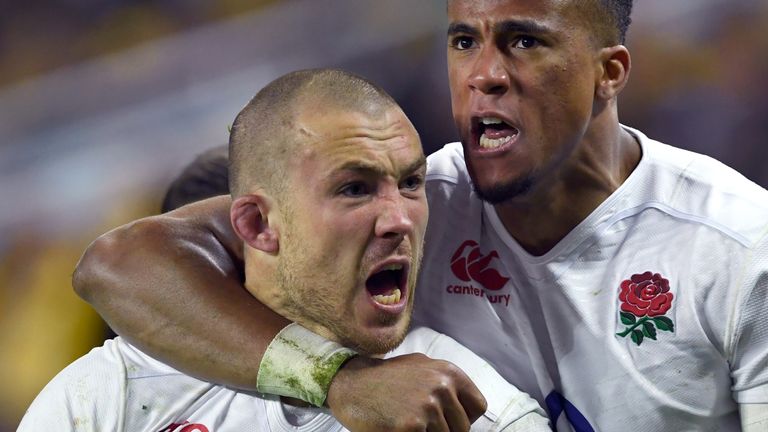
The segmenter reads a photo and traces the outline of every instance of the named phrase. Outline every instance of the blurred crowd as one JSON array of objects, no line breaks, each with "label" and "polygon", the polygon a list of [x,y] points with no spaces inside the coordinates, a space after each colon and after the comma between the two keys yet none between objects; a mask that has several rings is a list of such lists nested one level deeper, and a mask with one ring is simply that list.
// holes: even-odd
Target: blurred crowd
[{"label": "blurred crowd", "polygon": [[72,64],[119,51],[150,40],[186,30],[268,5],[275,0],[35,0],[17,1],[5,0],[0,3],[0,86]]},{"label": "blurred crowd", "polygon": [[[768,3],[750,0],[717,1],[637,0],[635,21],[628,37],[634,63],[629,85],[619,100],[622,123],[641,129],[650,137],[712,156],[733,167],[764,187],[768,187],[768,37],[763,29],[768,28]],[[124,196],[88,228],[55,236],[37,234],[35,227],[25,226],[0,239],[0,383],[0,431],[13,430],[28,404],[47,381],[65,365],[100,343],[109,332],[94,312],[70,290],[70,275],[84,247],[100,233],[132,219],[159,212],[165,184]],[[141,43],[202,27],[246,13],[257,13],[281,2],[277,0],[30,0],[23,2],[0,1],[0,89],[93,58],[116,53]],[[451,124],[443,57],[444,33],[436,32],[432,38],[415,40],[406,47],[368,53],[341,65],[382,83],[403,106],[419,130],[428,153],[456,137]],[[178,157],[188,163],[196,156],[192,153]],[[0,196],[6,209],[15,204]],[[0,135],[0,158],[6,141]],[[224,143],[225,134],[221,141],[208,143],[210,147]]]},{"label": "blurred crowd", "polygon": [[640,21],[630,30],[630,42],[634,61],[630,84],[619,101],[622,122],[640,127],[650,136],[671,144],[709,155],[731,166],[764,187],[768,187],[768,69],[768,37],[764,30],[768,24],[768,3],[755,1],[719,2],[691,17],[684,15],[669,21],[660,30],[658,22]]}]

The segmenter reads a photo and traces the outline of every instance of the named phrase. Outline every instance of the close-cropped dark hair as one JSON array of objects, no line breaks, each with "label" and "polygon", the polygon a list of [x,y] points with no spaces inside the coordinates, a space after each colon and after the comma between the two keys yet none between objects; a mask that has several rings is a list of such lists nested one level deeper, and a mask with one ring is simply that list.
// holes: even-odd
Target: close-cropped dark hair
[{"label": "close-cropped dark hair", "polygon": [[[607,45],[624,44],[626,40],[626,36],[631,22],[631,14],[633,6],[633,0],[573,0],[575,5],[582,11],[586,20],[594,25],[595,38],[600,44]],[[449,7],[452,0],[446,0],[446,3]]]},{"label": "close-cropped dark hair", "polygon": [[624,44],[626,40],[626,35],[631,22],[631,14],[633,6],[633,0],[601,0],[604,6],[610,13],[614,22],[613,23],[618,33],[618,42]]},{"label": "close-cropped dark hair", "polygon": [[184,169],[170,185],[164,197],[161,208],[162,213],[170,211],[187,204],[215,196],[229,194],[228,177],[228,150],[226,145],[212,148],[200,154],[188,165]]},{"label": "close-cropped dark hair", "polygon": [[230,172],[230,189],[234,198],[240,196],[256,185],[274,194],[281,192],[285,186],[286,177],[285,170],[290,156],[296,152],[301,140],[296,118],[302,107],[312,103],[327,111],[335,109],[366,114],[370,116],[382,115],[388,108],[397,107],[396,102],[380,87],[364,78],[342,70],[330,69],[306,69],[292,72],[279,77],[262,88],[237,115],[231,128],[229,144]]}]

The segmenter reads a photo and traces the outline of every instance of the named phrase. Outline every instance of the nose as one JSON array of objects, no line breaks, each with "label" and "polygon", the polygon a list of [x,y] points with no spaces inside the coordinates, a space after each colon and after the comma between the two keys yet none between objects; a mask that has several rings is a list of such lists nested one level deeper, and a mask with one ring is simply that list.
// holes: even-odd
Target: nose
[{"label": "nose", "polygon": [[484,94],[504,94],[509,88],[509,74],[503,62],[503,53],[496,47],[492,45],[483,47],[477,56],[471,71],[468,82],[470,88],[481,92]]},{"label": "nose", "polygon": [[375,230],[375,236],[383,238],[394,238],[403,237],[411,233],[415,227],[411,216],[409,213],[407,199],[397,191],[390,196],[383,197],[381,201],[381,210],[376,221]]}]

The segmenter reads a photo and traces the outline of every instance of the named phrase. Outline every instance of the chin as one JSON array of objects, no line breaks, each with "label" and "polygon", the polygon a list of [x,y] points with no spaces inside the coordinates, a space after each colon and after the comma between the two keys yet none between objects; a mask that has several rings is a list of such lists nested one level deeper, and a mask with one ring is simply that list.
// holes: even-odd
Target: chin
[{"label": "chin", "polygon": [[405,337],[409,328],[409,322],[399,323],[393,326],[368,332],[359,332],[344,345],[353,347],[359,352],[366,355],[381,355],[391,351],[401,344]]},{"label": "chin", "polygon": [[487,186],[480,186],[474,185],[475,192],[481,200],[485,201],[491,204],[500,204],[528,194],[532,188],[534,182],[532,177],[524,177],[526,178],[511,181],[504,183],[499,183]]}]

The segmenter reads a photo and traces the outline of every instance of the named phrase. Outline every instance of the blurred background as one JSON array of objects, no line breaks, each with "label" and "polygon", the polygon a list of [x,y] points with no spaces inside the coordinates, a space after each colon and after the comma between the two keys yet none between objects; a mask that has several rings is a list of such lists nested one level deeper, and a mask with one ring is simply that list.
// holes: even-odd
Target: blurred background
[{"label": "blurred background", "polygon": [[[107,0],[0,0],[0,299],[0,432],[14,430],[30,401],[61,368],[104,340],[106,328],[95,313],[71,290],[70,275],[82,251],[97,235],[128,221],[159,212],[161,199],[170,181],[201,151],[225,143],[233,117],[260,87],[285,72],[301,68],[333,66],[359,73],[384,86],[400,103],[419,130],[427,153],[454,139],[445,69],[445,0]],[[634,58],[630,84],[620,98],[621,121],[667,143],[714,156],[765,187],[768,183],[768,38],[768,2],[760,0],[637,0],[628,42]]]}]

